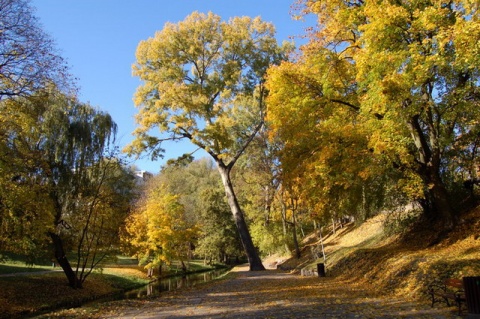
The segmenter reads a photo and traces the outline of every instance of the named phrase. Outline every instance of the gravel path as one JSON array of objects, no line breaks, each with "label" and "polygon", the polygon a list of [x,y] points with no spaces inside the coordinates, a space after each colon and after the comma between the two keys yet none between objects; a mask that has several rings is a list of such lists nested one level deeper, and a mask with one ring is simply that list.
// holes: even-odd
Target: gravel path
[{"label": "gravel path", "polygon": [[224,280],[191,289],[169,293],[155,299],[115,302],[105,306],[96,315],[102,318],[133,318],[142,319],[165,318],[308,318],[415,318],[428,318],[432,319],[449,318],[461,318],[456,316],[454,308],[447,308],[443,305],[433,308],[427,303],[418,303],[397,298],[380,297],[373,292],[366,291],[364,287],[357,287],[354,283],[340,282],[334,278],[302,277],[272,270],[257,272],[250,272],[245,268],[240,267],[235,269],[236,275],[234,279]]}]

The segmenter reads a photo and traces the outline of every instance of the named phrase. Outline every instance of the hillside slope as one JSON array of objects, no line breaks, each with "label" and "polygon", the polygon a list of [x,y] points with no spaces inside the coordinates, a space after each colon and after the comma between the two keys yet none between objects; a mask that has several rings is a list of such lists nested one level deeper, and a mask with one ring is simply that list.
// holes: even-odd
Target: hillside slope
[{"label": "hillside slope", "polygon": [[[426,288],[429,283],[438,278],[461,278],[465,276],[480,276],[480,206],[468,213],[463,215],[454,229],[448,232],[442,231],[436,231],[436,227],[415,228],[401,235],[387,235],[385,229],[385,215],[379,215],[369,220],[357,227],[353,224],[349,224],[333,233],[324,234],[323,243],[326,255],[325,265],[327,276],[332,276],[364,283],[389,294],[406,296],[416,299],[427,299]],[[300,272],[307,274],[316,269],[317,263],[325,263],[321,254],[321,242],[317,233],[304,239],[301,259],[290,258],[278,266],[282,269]],[[322,258],[314,258],[316,252]]]}]

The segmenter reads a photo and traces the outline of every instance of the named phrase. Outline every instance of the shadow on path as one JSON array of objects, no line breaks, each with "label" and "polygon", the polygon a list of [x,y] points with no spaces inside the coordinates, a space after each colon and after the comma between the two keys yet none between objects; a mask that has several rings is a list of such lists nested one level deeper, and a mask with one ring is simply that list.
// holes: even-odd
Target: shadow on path
[{"label": "shadow on path", "polygon": [[429,304],[418,303],[397,298],[389,298],[380,296],[376,293],[351,283],[332,278],[305,277],[288,274],[273,270],[254,272],[249,272],[245,267],[236,267],[234,278],[195,288],[168,294],[154,300],[113,303],[102,310],[101,318],[133,318],[142,319],[165,318],[308,318],[442,318],[457,318],[449,308],[430,308]]}]

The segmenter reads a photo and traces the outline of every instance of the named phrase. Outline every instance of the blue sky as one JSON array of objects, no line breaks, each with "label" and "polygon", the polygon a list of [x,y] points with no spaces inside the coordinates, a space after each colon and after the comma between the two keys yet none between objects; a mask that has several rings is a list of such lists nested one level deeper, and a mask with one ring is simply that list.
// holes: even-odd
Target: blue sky
[{"label": "blue sky", "polygon": [[[135,61],[135,51],[139,42],[154,35],[155,31],[161,30],[166,22],[178,22],[194,11],[207,12],[211,11],[226,20],[234,16],[261,16],[263,20],[271,22],[276,26],[278,41],[289,40],[291,36],[302,35],[308,24],[293,20],[291,16],[291,6],[296,0],[122,0],[30,0],[44,29],[55,41],[60,53],[67,61],[71,68],[71,72],[78,80],[81,101],[89,103],[111,114],[118,126],[118,143],[122,148],[133,139],[132,133],[135,128],[134,116],[137,111],[132,100],[133,95],[140,82],[131,73],[131,66]],[[196,148],[187,143],[172,143],[163,145],[166,150],[165,159],[153,162],[147,157],[134,162],[139,168],[156,174],[167,159],[177,157]]]}]

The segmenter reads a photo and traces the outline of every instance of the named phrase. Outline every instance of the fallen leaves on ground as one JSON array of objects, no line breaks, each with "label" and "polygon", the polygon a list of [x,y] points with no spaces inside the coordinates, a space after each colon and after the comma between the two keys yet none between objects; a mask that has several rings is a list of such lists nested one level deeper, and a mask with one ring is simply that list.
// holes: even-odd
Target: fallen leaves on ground
[{"label": "fallen leaves on ground", "polygon": [[77,314],[71,310],[57,313],[48,317],[79,318],[238,318],[354,318],[456,318],[455,309],[442,306],[432,308],[426,303],[420,303],[405,299],[383,295],[371,287],[354,282],[332,278],[305,277],[272,270],[257,272],[250,272],[239,268],[233,278],[199,287],[167,293],[159,298],[143,300],[110,302],[96,308],[77,308]]},{"label": "fallen leaves on ground", "polygon": [[[7,318],[21,318],[42,311],[49,311],[60,308],[77,307],[87,301],[119,292],[126,287],[131,286],[133,282],[125,280],[119,281],[112,281],[108,275],[92,274],[89,280],[85,281],[83,289],[73,289],[68,286],[66,278],[63,272],[51,272],[53,273],[31,274],[24,276],[1,277],[0,282],[0,319]],[[146,283],[140,281],[136,284]]]}]

